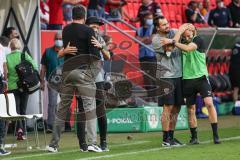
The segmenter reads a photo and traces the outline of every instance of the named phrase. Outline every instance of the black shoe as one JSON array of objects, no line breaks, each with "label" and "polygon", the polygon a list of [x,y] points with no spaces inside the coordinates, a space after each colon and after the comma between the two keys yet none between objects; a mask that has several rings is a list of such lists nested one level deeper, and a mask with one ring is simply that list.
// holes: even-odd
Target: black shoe
[{"label": "black shoe", "polygon": [[170,139],[165,139],[167,140],[163,140],[162,145],[162,147],[170,147],[171,146],[171,142]]},{"label": "black shoe", "polygon": [[199,142],[197,138],[194,138],[192,137],[189,143],[192,145],[196,145],[200,143]]},{"label": "black shoe", "polygon": [[175,138],[174,137],[171,141],[171,146],[175,147],[179,147],[184,146],[186,145],[180,142],[180,141]]},{"label": "black shoe", "polygon": [[214,144],[221,144],[221,141],[220,141],[218,136],[214,136],[213,138],[214,140]]},{"label": "black shoe", "polygon": [[101,148],[103,152],[107,152],[110,151],[107,146],[107,142],[106,141],[102,141],[100,144],[100,148]]},{"label": "black shoe", "polygon": [[4,156],[12,154],[11,153],[10,151],[6,151],[5,149],[1,148],[0,149],[0,156]]},{"label": "black shoe", "polygon": [[88,145],[85,143],[81,144],[80,145],[80,151],[83,152],[88,152]]}]

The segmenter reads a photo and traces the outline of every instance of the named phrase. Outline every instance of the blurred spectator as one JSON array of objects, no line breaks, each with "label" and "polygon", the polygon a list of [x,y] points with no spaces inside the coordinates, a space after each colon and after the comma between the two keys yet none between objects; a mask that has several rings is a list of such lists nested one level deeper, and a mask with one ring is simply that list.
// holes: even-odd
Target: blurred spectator
[{"label": "blurred spectator", "polygon": [[128,14],[124,13],[124,10],[122,10],[122,7],[126,5],[127,4],[126,0],[107,0],[106,8],[105,8],[107,13],[108,13],[107,19],[108,18],[113,18],[118,19],[122,18],[123,13],[125,15],[126,15]]},{"label": "blurred spectator", "polygon": [[[22,115],[26,115],[27,104],[28,102],[29,94],[25,92],[21,92],[18,88],[17,82],[19,81],[19,78],[16,71],[16,67],[21,61],[21,54],[25,54],[25,59],[31,63],[35,69],[37,69],[37,65],[36,63],[28,53],[23,53],[21,52],[22,48],[21,42],[16,38],[13,38],[10,42],[9,46],[10,46],[12,52],[11,53],[7,55],[6,60],[7,64],[8,76],[8,91],[9,93],[13,93],[15,98],[16,104],[16,109],[18,114]],[[17,122],[17,140],[24,140],[25,138],[25,121],[20,120],[20,121]]]},{"label": "blurred spectator", "polygon": [[108,0],[99,0],[99,6],[98,11],[99,17],[105,18],[105,8],[107,1]]},{"label": "blurred spectator", "polygon": [[3,32],[2,36],[4,36],[10,39],[10,40],[14,38],[20,39],[19,33],[17,31],[15,27],[10,27],[6,28]]},{"label": "blurred spectator", "polygon": [[[3,80],[7,81],[7,73],[6,58],[5,49],[1,42],[0,43],[0,94],[1,94],[5,91],[7,90],[7,86],[5,85],[3,81],[5,81]],[[2,138],[1,135],[1,131],[0,130],[0,143],[0,145],[4,144],[1,142],[3,142],[1,138]],[[1,121],[2,122],[0,119],[0,129],[1,130]],[[0,146],[0,150],[1,148],[3,146]]]},{"label": "blurred spectator", "polygon": [[[205,22],[208,22],[208,19],[210,11],[210,0],[203,0],[203,2],[202,3],[200,1],[199,6],[200,4],[199,9],[201,14],[204,18]],[[201,3],[202,5],[202,6],[201,8]]]},{"label": "blurred spectator", "polygon": [[93,16],[105,18],[105,5],[107,2],[107,0],[89,0],[87,15],[89,17],[93,17]]},{"label": "blurred spectator", "polygon": [[143,18],[146,13],[146,12],[150,12],[152,13],[154,17],[159,16],[163,16],[160,6],[157,4],[159,3],[157,3],[152,0],[142,0],[142,4],[139,9],[138,12],[137,17],[135,18],[129,18],[131,22],[138,22],[140,21],[142,27],[144,24],[144,18]]},{"label": "blurred spectator", "polygon": [[[157,61],[155,53],[153,50],[152,42],[151,37],[153,33],[154,28],[153,21],[153,14],[150,12],[146,12],[144,16],[143,17],[144,23],[143,21],[143,26],[138,29],[137,31],[136,38],[150,48],[152,48],[152,50],[150,50],[144,46],[140,45],[139,48],[139,58],[141,70],[144,71],[144,81],[145,89],[149,91],[149,90],[153,89],[153,87],[155,84],[153,79],[149,77],[156,77],[156,72],[157,66],[156,61]],[[151,101],[151,99],[150,97],[152,97],[155,95],[151,95],[152,90],[151,92],[148,92],[148,96],[150,99],[146,99],[146,100]]]},{"label": "blurred spectator", "polygon": [[228,8],[230,11],[232,18],[233,23],[233,27],[240,28],[240,0],[232,0],[232,1],[228,7]]},{"label": "blurred spectator", "polygon": [[[5,85],[4,80],[6,81],[7,79],[6,75],[7,75],[6,71],[7,73],[6,61],[5,50],[3,46],[1,45],[2,43],[0,42],[0,94],[3,94],[6,89],[7,91],[7,86]],[[0,120],[0,156],[8,155],[12,153],[10,151],[6,151],[4,147],[4,140],[6,133],[6,128],[7,128],[5,124],[6,124],[6,121],[1,119]]]},{"label": "blurred spectator", "polygon": [[223,0],[216,0],[217,7],[214,9],[210,11],[209,19],[208,20],[208,24],[213,27],[232,27],[232,20],[231,15],[229,9],[224,6],[224,4]]},{"label": "blurred spectator", "polygon": [[48,4],[49,8],[49,21],[48,30],[62,30],[63,22],[63,13],[62,4],[64,0],[49,0]]},{"label": "blurred spectator", "polygon": [[195,1],[190,1],[188,5],[188,7],[185,11],[188,24],[189,23],[205,23],[204,19],[205,18],[201,16],[198,6],[198,3]]},{"label": "blurred spectator", "polygon": [[229,74],[233,90],[233,98],[234,102],[238,100],[239,98],[240,79],[240,74],[239,70],[240,66],[240,41],[238,41],[233,48],[230,62]]},{"label": "blurred spectator", "polygon": [[113,41],[111,36],[107,35],[103,35],[103,38],[106,44],[107,49],[110,53],[111,58],[114,54],[112,51],[113,51],[113,48],[114,50],[112,43],[113,45]]},{"label": "blurred spectator", "polygon": [[42,30],[46,30],[47,28],[47,26],[49,22],[49,8],[46,2],[47,1],[41,0],[40,3],[40,13],[41,27]]},{"label": "blurred spectator", "polygon": [[[44,92],[45,86],[45,77],[48,82],[49,82],[49,78],[51,74],[55,71],[57,67],[63,64],[64,59],[62,58],[58,58],[58,51],[62,49],[63,47],[62,34],[61,32],[57,32],[55,35],[54,39],[55,41],[54,45],[51,47],[46,49],[41,59],[41,69],[40,73],[41,85],[41,90],[43,90]],[[53,89],[48,85],[47,84],[48,92],[48,102],[49,100],[48,107],[47,127],[47,132],[52,132],[53,123],[55,118],[55,113],[57,105],[57,101],[58,93],[55,89]]]},{"label": "blurred spectator", "polygon": [[4,52],[6,56],[10,53],[11,53],[11,49],[9,47],[9,43],[10,39],[4,36],[1,36],[0,39],[0,45],[1,43],[4,48]]},{"label": "blurred spectator", "polygon": [[63,16],[64,20],[68,25],[72,20],[72,9],[74,5],[81,4],[86,6],[86,4],[87,4],[89,0],[64,0],[63,3],[62,8],[63,6]]}]

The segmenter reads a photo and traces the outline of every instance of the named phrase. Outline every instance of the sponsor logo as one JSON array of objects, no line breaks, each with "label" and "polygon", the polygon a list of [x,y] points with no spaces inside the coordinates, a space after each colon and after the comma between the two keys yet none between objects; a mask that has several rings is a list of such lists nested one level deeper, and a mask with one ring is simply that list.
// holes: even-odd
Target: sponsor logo
[{"label": "sponsor logo", "polygon": [[132,120],[129,118],[114,118],[109,120],[108,118],[108,122],[109,122],[113,124],[133,124]]}]

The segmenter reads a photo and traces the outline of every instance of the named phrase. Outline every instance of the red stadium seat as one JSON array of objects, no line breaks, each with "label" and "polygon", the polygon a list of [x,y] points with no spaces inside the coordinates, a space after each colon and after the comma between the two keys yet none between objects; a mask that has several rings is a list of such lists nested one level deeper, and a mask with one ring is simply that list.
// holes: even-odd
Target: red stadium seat
[{"label": "red stadium seat", "polygon": [[169,12],[168,11],[164,11],[163,14],[164,17],[168,20],[170,20],[169,16]]},{"label": "red stadium seat", "polygon": [[127,3],[129,4],[124,7],[124,8],[130,17],[135,17],[135,13],[133,8],[133,4],[131,3]]},{"label": "red stadium seat", "polygon": [[182,1],[184,0],[176,0],[176,4],[181,5],[182,5]]},{"label": "red stadium seat", "polygon": [[175,12],[172,10],[170,10],[169,15],[169,19],[171,22],[175,22],[176,21]]},{"label": "red stadium seat", "polygon": [[178,27],[177,23],[173,22],[171,24],[171,28],[178,28]]},{"label": "red stadium seat", "polygon": [[183,23],[177,22],[177,28],[179,28],[182,24]]},{"label": "red stadium seat", "polygon": [[177,14],[176,17],[176,22],[182,23],[182,16],[179,14]]},{"label": "red stadium seat", "polygon": [[168,8],[166,4],[162,4],[161,7],[162,12],[168,11]]},{"label": "red stadium seat", "polygon": [[176,11],[177,6],[176,8],[176,6],[172,4],[168,4],[167,6],[169,11]]}]

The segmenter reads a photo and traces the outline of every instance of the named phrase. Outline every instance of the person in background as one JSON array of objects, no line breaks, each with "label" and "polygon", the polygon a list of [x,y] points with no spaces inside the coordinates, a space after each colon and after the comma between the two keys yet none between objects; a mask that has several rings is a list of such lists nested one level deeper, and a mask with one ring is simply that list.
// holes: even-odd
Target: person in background
[{"label": "person in background", "polygon": [[49,22],[49,8],[46,2],[42,0],[40,2],[40,11],[39,9],[40,13],[41,28],[41,30],[47,30],[47,26]]},{"label": "person in background", "polygon": [[63,24],[63,12],[62,5],[64,2],[64,0],[50,0],[48,1],[49,11],[49,21],[48,28],[46,29],[51,30],[62,30]]},{"label": "person in background", "polygon": [[107,0],[99,0],[98,13],[99,17],[104,18],[106,18],[105,9],[106,3],[107,5]]},{"label": "person in background", "polygon": [[202,8],[200,8],[200,12],[201,14],[204,18],[205,22],[208,22],[209,12],[210,14],[210,0],[203,0],[202,4]]},{"label": "person in background", "polygon": [[157,95],[152,94],[154,93],[149,92],[149,90],[154,89],[155,83],[157,65],[156,63],[157,61],[155,53],[153,49],[151,37],[153,33],[154,28],[153,21],[153,14],[150,12],[146,12],[143,18],[144,18],[144,25],[138,29],[136,34],[136,38],[147,46],[153,50],[149,50],[148,48],[147,48],[143,46],[139,45],[139,58],[141,70],[144,71],[144,81],[145,89],[148,90],[148,93],[146,101],[150,101],[149,102],[153,101],[153,97]]},{"label": "person in background", "polygon": [[17,31],[15,27],[10,27],[6,28],[3,32],[2,36],[4,36],[10,39],[10,40],[14,38],[20,39],[19,33]]},{"label": "person in background", "polygon": [[89,0],[89,3],[87,9],[87,17],[94,17],[92,16],[100,17],[104,17],[104,14],[102,12],[102,7],[103,7],[105,6],[101,6],[99,5],[104,5],[104,2],[103,2],[99,0]]},{"label": "person in background", "polygon": [[108,13],[107,18],[110,19],[121,19],[122,17],[122,15],[126,15],[126,13],[124,9],[123,11],[123,6],[127,5],[127,1],[125,0],[107,0],[106,7],[106,12]]},{"label": "person in background", "polygon": [[[5,75],[7,75],[6,71],[7,73],[6,61],[5,50],[3,46],[1,45],[1,41],[0,43],[0,94],[3,94],[6,89],[7,91],[7,86],[4,81],[7,81],[7,76]],[[0,156],[8,155],[12,153],[11,152],[6,150],[5,151],[4,144],[4,139],[5,135],[6,125],[5,126],[6,122],[4,120],[0,119]]]},{"label": "person in background", "polygon": [[111,36],[107,35],[103,35],[103,38],[106,44],[107,49],[110,53],[111,58],[114,54],[113,51],[113,45],[112,47],[113,41],[113,40]]},{"label": "person in background", "polygon": [[232,27],[233,23],[232,25],[232,19],[231,14],[228,8],[225,7],[223,0],[216,0],[217,7],[215,9],[211,10],[209,15],[208,24],[213,27]]},{"label": "person in background", "polygon": [[228,5],[228,9],[229,9],[231,14],[233,23],[233,27],[238,28],[240,28],[240,0],[232,0],[232,2]]},{"label": "person in background", "polygon": [[[20,40],[16,38],[13,38],[10,42],[9,44],[11,49],[11,53],[7,55],[6,59],[7,63],[8,75],[7,73],[8,83],[8,91],[9,93],[13,93],[15,98],[16,104],[16,109],[18,114],[22,115],[26,115],[26,112],[28,100],[29,94],[24,92],[19,91],[17,84],[17,83],[19,79],[15,68],[21,61],[21,55],[24,54],[25,54],[25,59],[31,63],[32,63],[33,67],[37,70],[37,65],[32,58],[28,53],[23,53],[21,52],[22,46]],[[23,122],[25,121],[17,121],[17,140],[24,140],[25,138],[25,130],[24,126],[27,125]]]},{"label": "person in background", "polygon": [[157,3],[152,0],[142,0],[142,5],[139,7],[137,16],[136,18],[128,17],[128,19],[132,22],[140,22],[141,26],[144,25],[144,20],[143,18],[145,13],[147,12],[151,12],[153,15],[153,17],[162,16],[163,16],[163,14],[160,7],[158,3]]},{"label": "person in background", "polygon": [[233,98],[234,102],[238,101],[239,100],[239,96],[240,80],[240,74],[239,69],[240,65],[239,61],[240,63],[240,39],[235,45],[232,50],[232,53],[230,61],[229,75],[230,77],[231,83],[233,90]]},{"label": "person in background", "polygon": [[[97,17],[89,17],[86,21],[86,25],[87,25],[94,30],[96,35],[96,39],[93,39],[92,42],[100,51],[101,56],[101,60],[102,62],[98,65],[101,65],[101,70],[97,76],[95,81],[97,89],[96,94],[96,103],[97,107],[96,108],[96,112],[99,130],[100,136],[100,148],[104,151],[109,151],[108,147],[107,146],[107,121],[105,104],[105,100],[104,87],[105,81],[104,77],[105,73],[103,69],[103,66],[104,60],[109,60],[110,58],[110,54],[106,47],[106,43],[105,42],[100,34],[100,26],[105,24]],[[77,133],[79,141],[80,144],[83,145],[85,138],[85,121],[82,121],[80,115],[78,117],[77,127],[78,125]],[[84,110],[82,105],[82,101],[81,97],[78,97],[78,104],[79,110],[80,112],[84,112]],[[91,121],[86,121],[86,127],[88,127],[92,125]]]},{"label": "person in background", "polygon": [[204,19],[201,15],[198,7],[198,3],[195,1],[190,1],[188,5],[188,7],[185,11],[186,16],[187,18],[187,22],[190,23],[205,23]]},{"label": "person in background", "polygon": [[4,36],[1,36],[0,39],[0,45],[1,43],[4,49],[4,52],[6,56],[10,53],[11,53],[11,49],[9,47],[9,43],[10,39]]},{"label": "person in background", "polygon": [[[61,32],[57,32],[54,38],[55,42],[54,46],[51,47],[46,49],[42,57],[41,62],[40,78],[41,82],[41,87],[40,87],[44,92],[45,86],[45,80],[49,81],[49,78],[52,72],[56,70],[57,67],[63,64],[64,59],[62,58],[58,58],[58,51],[62,49],[63,45],[62,37],[62,33]],[[47,132],[52,132],[53,122],[55,118],[55,113],[57,105],[58,92],[50,87],[51,86],[47,86],[48,90],[48,108],[47,127]]]},{"label": "person in background", "polygon": [[62,8],[63,6],[63,16],[64,20],[66,23],[67,24],[71,23],[72,19],[72,10],[73,6],[79,4],[88,3],[88,0],[64,0],[63,3]]}]

